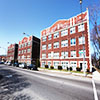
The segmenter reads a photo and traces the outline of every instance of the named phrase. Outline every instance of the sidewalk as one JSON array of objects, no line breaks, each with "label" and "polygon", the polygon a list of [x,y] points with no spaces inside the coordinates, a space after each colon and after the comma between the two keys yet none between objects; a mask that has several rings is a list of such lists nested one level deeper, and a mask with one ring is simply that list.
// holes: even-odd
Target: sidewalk
[{"label": "sidewalk", "polygon": [[44,72],[55,74],[64,75],[69,75],[78,76],[85,77],[92,78],[92,75],[89,74],[85,76],[84,75],[83,73],[79,73],[69,72],[71,71],[66,72],[58,70],[51,70],[38,68],[39,71]]},{"label": "sidewalk", "polygon": [[98,71],[94,71],[96,72],[93,72],[93,79],[100,82],[100,73]]}]

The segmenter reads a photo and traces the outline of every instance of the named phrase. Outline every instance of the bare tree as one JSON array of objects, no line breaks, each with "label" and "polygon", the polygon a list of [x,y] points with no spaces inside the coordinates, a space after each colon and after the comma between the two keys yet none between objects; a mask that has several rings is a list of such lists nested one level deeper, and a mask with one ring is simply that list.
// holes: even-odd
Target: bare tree
[{"label": "bare tree", "polygon": [[[92,28],[91,31],[91,42],[94,50],[94,54],[91,56],[94,57],[94,60],[97,65],[97,62],[99,62],[99,67],[100,65],[100,8],[98,4],[100,3],[100,0],[99,3],[90,7],[89,6],[89,10],[90,14],[89,13],[90,17],[90,20]],[[94,55],[96,56],[93,56]]]},{"label": "bare tree", "polygon": [[90,7],[89,11],[90,9],[90,22],[92,23],[91,36],[91,41],[93,45],[92,45],[94,49],[94,53],[96,54],[98,60],[99,58],[100,60],[100,7],[96,5],[95,5],[91,7]]}]

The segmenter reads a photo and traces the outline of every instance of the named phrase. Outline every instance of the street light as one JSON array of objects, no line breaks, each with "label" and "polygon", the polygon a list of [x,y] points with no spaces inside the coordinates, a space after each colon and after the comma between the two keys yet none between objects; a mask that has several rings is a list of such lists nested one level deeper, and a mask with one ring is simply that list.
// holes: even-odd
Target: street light
[{"label": "street light", "polygon": [[[83,68],[84,68],[84,76],[86,76],[86,69],[85,69],[85,50],[84,49],[86,48],[84,47],[84,43],[83,43]],[[80,9],[81,9],[81,20],[83,25],[83,19],[82,19],[82,0],[80,0]],[[84,33],[82,32],[82,37],[84,37]],[[83,38],[82,38],[83,39]],[[82,40],[83,41],[83,40]]]},{"label": "street light", "polygon": [[24,32],[22,33],[25,35],[30,36],[30,35]]}]

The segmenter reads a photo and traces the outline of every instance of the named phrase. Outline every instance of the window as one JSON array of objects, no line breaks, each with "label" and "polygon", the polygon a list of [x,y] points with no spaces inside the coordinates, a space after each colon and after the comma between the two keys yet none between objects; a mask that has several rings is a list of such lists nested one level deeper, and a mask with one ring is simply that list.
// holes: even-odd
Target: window
[{"label": "window", "polygon": [[48,49],[51,49],[51,44],[48,44]]},{"label": "window", "polygon": [[76,39],[74,38],[72,39],[71,40],[71,46],[76,45]]},{"label": "window", "polygon": [[78,25],[78,32],[84,31],[85,27],[84,29],[84,24],[80,24],[82,25]]},{"label": "window", "polygon": [[54,48],[59,48],[59,42],[55,42],[54,44]]},{"label": "window", "polygon": [[69,65],[68,61],[63,61],[62,60],[61,65],[63,69],[68,69],[66,68],[70,66]]},{"label": "window", "polygon": [[49,35],[48,36],[48,40],[51,40],[52,36],[51,34]]},{"label": "window", "polygon": [[59,61],[54,61],[53,64],[55,69],[58,69]]},{"label": "window", "polygon": [[79,44],[85,44],[85,37],[79,37]]},{"label": "window", "polygon": [[30,48],[28,48],[27,51],[27,53],[30,53]]},{"label": "window", "polygon": [[42,59],[45,59],[46,58],[46,54],[42,54]]},{"label": "window", "polygon": [[79,50],[79,57],[83,57],[85,53],[86,56],[86,53],[85,49],[83,54],[83,50]]},{"label": "window", "polygon": [[42,50],[46,50],[46,45],[42,45]]},{"label": "window", "polygon": [[61,32],[61,36],[69,35],[68,34],[68,30],[67,29],[62,31]]},{"label": "window", "polygon": [[51,58],[51,53],[48,53],[48,58]]},{"label": "window", "polygon": [[70,63],[70,68],[71,66],[73,70],[76,70],[77,64],[77,62],[75,61],[71,62]]},{"label": "window", "polygon": [[28,46],[30,46],[31,42],[28,42]]},{"label": "window", "polygon": [[54,39],[59,37],[59,32],[55,33],[54,34]]},{"label": "window", "polygon": [[68,52],[61,52],[61,58],[63,59],[68,58]]},{"label": "window", "polygon": [[42,67],[45,67],[46,63],[47,62],[42,62],[41,66],[42,64]]},{"label": "window", "polygon": [[76,33],[75,32],[75,27],[71,27],[73,28],[70,28],[70,34]]},{"label": "window", "polygon": [[68,46],[68,40],[65,40],[61,41],[61,47],[65,47]]},{"label": "window", "polygon": [[53,57],[56,59],[59,59],[59,52],[55,53],[54,53]]},{"label": "window", "polygon": [[46,41],[46,37],[45,35],[42,39],[43,42]]},{"label": "window", "polygon": [[71,51],[71,57],[76,57],[76,51]]},{"label": "window", "polygon": [[52,62],[48,62],[48,65],[50,69],[51,63]]}]

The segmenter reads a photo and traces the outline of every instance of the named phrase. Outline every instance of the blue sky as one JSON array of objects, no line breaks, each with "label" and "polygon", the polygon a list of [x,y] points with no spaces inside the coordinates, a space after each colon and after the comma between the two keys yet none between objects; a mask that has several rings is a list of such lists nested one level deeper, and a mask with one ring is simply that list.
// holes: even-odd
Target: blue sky
[{"label": "blue sky", "polygon": [[[0,55],[3,54],[5,54],[5,47],[7,51],[7,46],[10,44],[7,44],[7,42],[12,43],[18,43],[19,40],[23,40],[21,39],[25,36],[22,33],[24,32],[30,35],[34,35],[40,38],[40,31],[50,26],[56,21],[60,19],[67,19],[80,13],[80,9],[79,0],[0,0],[0,46],[3,48],[0,48]],[[83,0],[83,11],[85,11],[87,7],[93,4],[98,2],[100,0]]]}]

